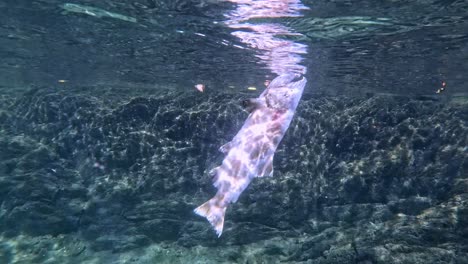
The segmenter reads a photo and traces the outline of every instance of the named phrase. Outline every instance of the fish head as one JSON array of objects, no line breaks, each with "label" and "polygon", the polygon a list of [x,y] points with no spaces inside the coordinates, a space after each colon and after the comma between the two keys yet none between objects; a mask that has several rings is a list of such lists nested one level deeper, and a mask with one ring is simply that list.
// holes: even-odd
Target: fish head
[{"label": "fish head", "polygon": [[306,78],[299,74],[292,73],[288,74],[281,75],[274,79],[270,84],[262,95],[264,98],[267,106],[270,108],[286,111],[287,110],[295,110],[298,104],[304,88],[306,83]]}]

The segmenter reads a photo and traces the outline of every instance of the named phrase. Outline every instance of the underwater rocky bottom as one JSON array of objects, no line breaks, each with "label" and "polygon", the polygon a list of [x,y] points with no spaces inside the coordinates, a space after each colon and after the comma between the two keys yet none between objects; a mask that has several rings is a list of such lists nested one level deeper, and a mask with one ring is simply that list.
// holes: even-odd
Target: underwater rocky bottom
[{"label": "underwater rocky bottom", "polygon": [[295,117],[275,156],[273,177],[255,179],[236,203],[228,208],[223,236],[218,239],[207,221],[195,215],[192,210],[216,193],[207,172],[220,163],[223,157],[218,148],[234,136],[247,116],[240,104],[241,99],[256,95],[190,91],[184,92],[166,91],[142,90],[111,87],[40,88],[16,94],[3,87],[0,102],[0,263],[468,263],[468,185],[467,164],[468,106],[466,98],[409,98],[396,96],[334,97],[306,95],[301,102]]}]

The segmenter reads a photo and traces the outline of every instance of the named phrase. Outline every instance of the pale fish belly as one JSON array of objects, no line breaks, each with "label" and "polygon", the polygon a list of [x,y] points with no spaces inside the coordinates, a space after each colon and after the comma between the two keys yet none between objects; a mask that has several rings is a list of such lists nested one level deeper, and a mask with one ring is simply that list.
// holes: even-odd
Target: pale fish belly
[{"label": "pale fish belly", "polygon": [[306,78],[296,74],[286,74],[276,77],[258,98],[248,100],[247,102],[250,113],[246,121],[233,140],[224,145],[219,149],[226,155],[221,165],[213,169],[211,173],[214,177],[214,185],[218,191],[214,197],[193,211],[199,215],[207,218],[219,237],[223,231],[225,211],[229,203],[235,203],[240,195],[247,187],[254,177],[272,176],[273,170],[273,156],[278,146],[290,124],[306,83]]}]

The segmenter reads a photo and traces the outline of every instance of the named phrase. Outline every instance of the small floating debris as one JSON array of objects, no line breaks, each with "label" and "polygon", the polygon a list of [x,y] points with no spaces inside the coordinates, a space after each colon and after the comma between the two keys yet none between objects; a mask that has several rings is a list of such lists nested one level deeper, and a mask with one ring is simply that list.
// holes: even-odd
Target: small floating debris
[{"label": "small floating debris", "polygon": [[445,91],[446,89],[446,82],[444,81],[443,80],[442,85],[436,92],[438,94],[439,94]]},{"label": "small floating debris", "polygon": [[138,19],[128,16],[127,16],[120,14],[107,11],[99,8],[88,6],[70,3],[66,3],[62,5],[59,6],[65,10],[65,12],[80,13],[92,16],[99,18],[106,17],[108,17],[125,21],[130,22],[136,23]]},{"label": "small floating debris", "polygon": [[205,85],[203,84],[196,84],[195,87],[199,92],[204,92],[205,88]]},{"label": "small floating debris", "polygon": [[96,161],[93,165],[94,168],[99,168],[97,169],[104,170],[105,168],[105,166],[97,162]]},{"label": "small floating debris", "polygon": [[246,89],[250,90],[254,91],[258,89],[257,88],[252,86],[251,86]]},{"label": "small floating debris", "polygon": [[69,80],[61,79],[57,81],[59,82],[57,83],[67,83],[68,81]]}]

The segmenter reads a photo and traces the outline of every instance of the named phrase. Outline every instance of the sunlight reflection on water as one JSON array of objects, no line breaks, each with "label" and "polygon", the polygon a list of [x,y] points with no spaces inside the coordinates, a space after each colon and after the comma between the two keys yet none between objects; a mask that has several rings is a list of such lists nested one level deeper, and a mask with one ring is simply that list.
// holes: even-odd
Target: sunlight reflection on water
[{"label": "sunlight reflection on water", "polygon": [[251,48],[258,50],[257,56],[261,61],[271,72],[279,75],[290,72],[305,74],[307,70],[305,66],[300,64],[303,60],[300,54],[307,54],[307,45],[306,45],[281,38],[281,36],[296,35],[301,34],[293,32],[289,27],[276,23],[255,23],[250,20],[260,18],[301,17],[300,11],[309,9],[298,0],[251,1],[243,0],[228,0],[238,5],[236,9],[225,16],[229,19],[225,22],[230,28],[237,29],[232,34],[237,37]]}]

